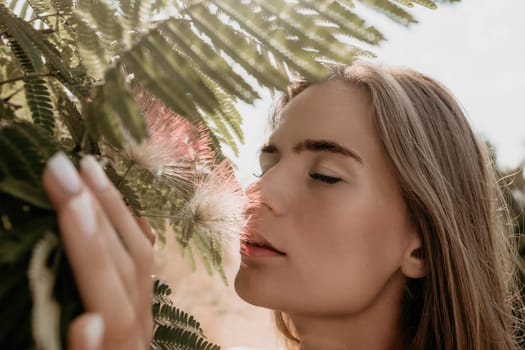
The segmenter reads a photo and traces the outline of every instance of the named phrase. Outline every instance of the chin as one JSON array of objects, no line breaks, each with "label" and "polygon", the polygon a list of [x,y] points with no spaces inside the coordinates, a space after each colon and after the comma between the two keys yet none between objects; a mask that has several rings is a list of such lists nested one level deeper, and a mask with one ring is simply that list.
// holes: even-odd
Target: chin
[{"label": "chin", "polygon": [[259,281],[248,273],[242,271],[242,266],[238,272],[235,278],[234,283],[234,288],[238,296],[246,302],[253,305],[266,308],[274,309],[272,301],[273,299],[271,293],[267,293],[264,287],[264,284]]},{"label": "chin", "polygon": [[234,287],[235,291],[240,298],[247,302],[251,304],[253,304],[253,291],[250,291],[251,289],[247,280],[247,275],[246,277],[244,272],[243,274],[242,268],[241,266],[235,277],[234,283]]}]

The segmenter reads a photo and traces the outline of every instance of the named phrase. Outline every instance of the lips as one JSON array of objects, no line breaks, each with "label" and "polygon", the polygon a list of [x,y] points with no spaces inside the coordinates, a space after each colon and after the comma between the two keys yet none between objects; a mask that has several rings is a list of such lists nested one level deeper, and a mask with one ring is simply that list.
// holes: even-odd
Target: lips
[{"label": "lips", "polygon": [[281,255],[285,255],[285,253],[279,250],[274,247],[269,243],[263,240],[262,239],[258,241],[249,239],[241,239],[242,244],[246,246],[251,246],[251,247],[263,249],[271,251]]},{"label": "lips", "polygon": [[256,231],[254,225],[247,225],[243,227],[243,233],[241,234],[240,251],[241,255],[252,258],[257,258],[277,256],[283,256],[287,254],[280,250],[279,250],[268,241],[260,234]]},{"label": "lips", "polygon": [[261,223],[258,217],[255,216],[253,212],[246,210],[245,213],[247,215],[246,220],[241,230],[241,249],[240,253],[245,256],[252,257],[279,256],[283,256],[287,254],[280,250],[273,245],[260,233],[259,228]]}]

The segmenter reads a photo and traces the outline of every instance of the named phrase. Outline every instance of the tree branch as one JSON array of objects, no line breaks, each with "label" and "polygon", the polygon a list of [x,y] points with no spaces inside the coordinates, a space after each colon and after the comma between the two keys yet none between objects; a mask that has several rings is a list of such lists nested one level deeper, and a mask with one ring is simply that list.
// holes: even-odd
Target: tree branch
[{"label": "tree branch", "polygon": [[23,90],[23,87],[20,88],[16,90],[6,97],[2,99],[3,102],[7,104],[8,102],[9,104],[9,100],[21,91]]},{"label": "tree branch", "polygon": [[56,13],[50,14],[43,16],[41,16],[35,13],[35,17],[26,22],[28,23],[32,23],[38,20],[39,20],[47,24],[45,21],[48,18],[55,16],[60,16],[60,13],[58,12]]}]

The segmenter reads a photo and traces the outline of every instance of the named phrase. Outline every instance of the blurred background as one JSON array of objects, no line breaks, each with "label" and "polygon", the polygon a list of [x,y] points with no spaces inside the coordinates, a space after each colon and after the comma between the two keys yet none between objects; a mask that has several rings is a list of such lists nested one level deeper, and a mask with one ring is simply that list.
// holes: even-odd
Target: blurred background
[{"label": "blurred background", "polygon": [[[464,0],[452,5],[443,5],[436,11],[416,6],[413,12],[419,23],[407,28],[394,24],[375,12],[362,9],[363,17],[376,26],[386,35],[388,41],[379,48],[369,48],[378,56],[374,60],[391,65],[411,67],[433,77],[445,84],[457,97],[464,107],[475,130],[495,147],[499,167],[503,169],[516,169],[525,158],[525,22],[522,18],[525,11],[525,1],[505,0]],[[243,346],[255,349],[276,349],[280,347],[280,341],[273,326],[271,315],[268,311],[248,305],[238,298],[233,290],[232,281],[238,266],[238,248],[232,237],[225,268],[231,285],[225,286],[219,278],[208,276],[204,269],[197,267],[196,274],[182,257],[173,257],[171,248],[159,252],[158,274],[168,278],[174,289],[174,298],[179,307],[196,316],[211,340],[225,347]],[[238,104],[242,115],[246,143],[240,149],[239,157],[233,157],[240,183],[245,185],[254,180],[253,173],[259,173],[257,152],[267,135],[266,121],[274,98],[268,91],[260,90],[262,98],[253,105]]]}]

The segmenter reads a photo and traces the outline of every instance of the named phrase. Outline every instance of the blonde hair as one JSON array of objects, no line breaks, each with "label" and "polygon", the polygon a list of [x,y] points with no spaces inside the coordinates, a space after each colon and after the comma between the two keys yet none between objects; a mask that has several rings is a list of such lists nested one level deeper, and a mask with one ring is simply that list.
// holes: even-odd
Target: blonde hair
[{"label": "blonde hair", "polygon": [[[448,90],[431,78],[412,70],[386,68],[382,66],[359,62],[350,66],[338,66],[326,80],[338,79],[367,90],[371,98],[377,129],[385,150],[394,165],[405,201],[423,242],[422,258],[426,260],[428,271],[426,278],[409,280],[406,287],[403,320],[408,349],[418,350],[445,349],[479,350],[494,349],[509,350],[518,348],[517,334],[521,334],[521,300],[519,296],[517,277],[517,250],[510,234],[510,226],[505,206],[496,181],[495,172],[485,144],[478,139],[470,127],[462,109]],[[289,341],[292,348],[299,343],[291,321],[286,314],[275,311],[276,325]],[[292,85],[275,109],[273,115],[274,125],[287,102],[313,83],[301,81]]]}]

